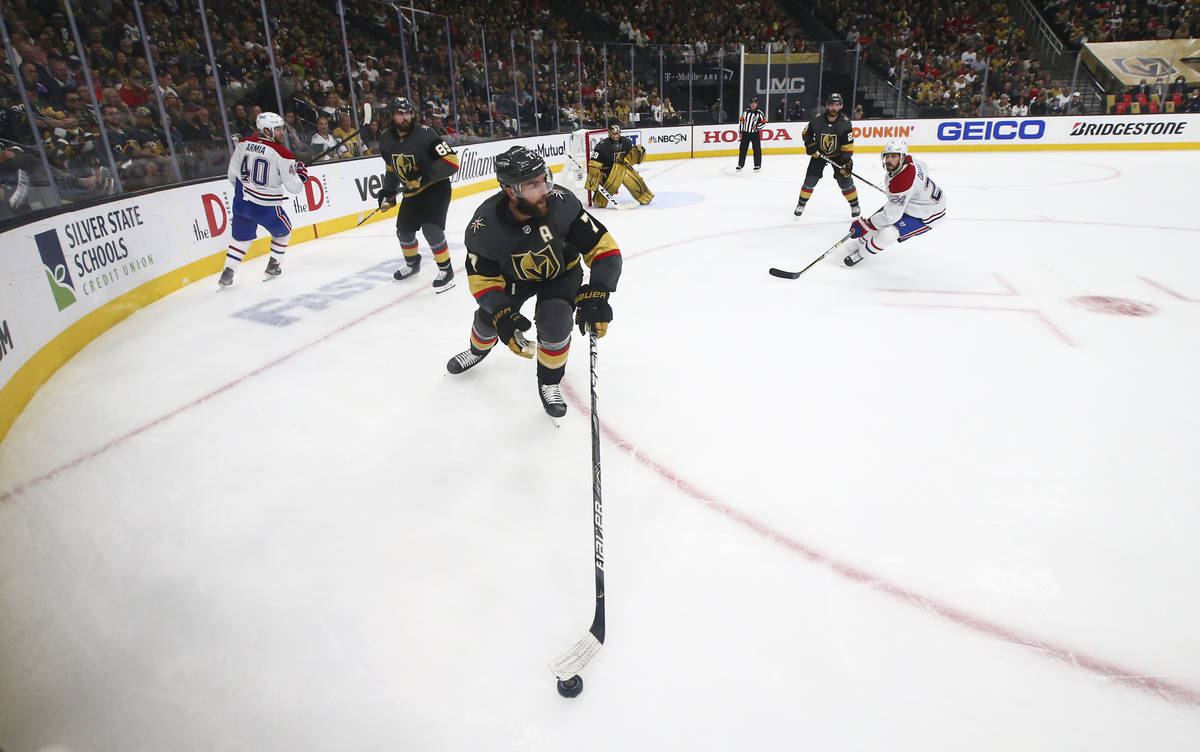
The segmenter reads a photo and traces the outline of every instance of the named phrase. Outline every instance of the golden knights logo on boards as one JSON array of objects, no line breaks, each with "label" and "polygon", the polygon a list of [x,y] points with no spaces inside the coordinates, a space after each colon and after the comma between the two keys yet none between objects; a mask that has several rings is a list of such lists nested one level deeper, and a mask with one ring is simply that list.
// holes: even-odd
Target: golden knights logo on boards
[{"label": "golden knights logo on boards", "polygon": [[534,252],[528,252],[512,254],[512,265],[515,272],[520,279],[527,281],[541,281],[556,278],[561,272],[561,266],[550,245],[541,250]]},{"label": "golden knights logo on boards", "polygon": [[393,168],[403,184],[410,189],[419,187],[421,175],[419,167],[414,156],[410,154],[394,154],[392,158],[393,160]]},{"label": "golden knights logo on boards", "polygon": [[838,150],[837,138],[836,134],[821,134],[820,141],[820,151],[827,154],[832,154]]}]

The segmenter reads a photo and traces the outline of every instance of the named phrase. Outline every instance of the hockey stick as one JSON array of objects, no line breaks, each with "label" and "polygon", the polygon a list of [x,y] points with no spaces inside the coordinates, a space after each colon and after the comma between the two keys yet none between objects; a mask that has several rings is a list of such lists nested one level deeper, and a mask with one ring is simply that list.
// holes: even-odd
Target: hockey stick
[{"label": "hockey stick", "polygon": [[851,238],[851,234],[849,232],[836,243],[817,258],[801,270],[797,272],[791,272],[773,267],[769,269],[769,273],[773,276],[788,279],[796,279],[806,272],[822,260],[831,252]]},{"label": "hockey stick", "polygon": [[389,206],[386,210],[381,207],[378,207],[369,214],[367,215],[356,224],[356,228],[360,226],[369,220],[377,213],[381,211],[386,211],[390,210],[394,206],[398,206],[402,201],[397,201]]},{"label": "hockey stick", "polygon": [[558,680],[557,687],[560,694],[565,697],[576,697],[583,689],[583,680],[578,674],[600,649],[605,639],[605,602],[602,498],[601,491],[600,434],[597,406],[596,374],[597,352],[597,335],[593,327],[589,332],[590,348],[591,436],[595,589],[595,608],[593,622],[586,635],[567,652],[550,662],[549,667]]},{"label": "hockey stick", "polygon": [[356,223],[356,227],[359,227],[380,211],[380,207],[371,212],[358,222]]},{"label": "hockey stick", "polygon": [[[630,208],[630,206],[619,201],[608,192],[602,185],[598,185],[596,190],[611,204],[612,208],[620,210]],[[586,178],[587,169],[582,165],[572,156],[568,154],[568,158],[578,167],[583,170]]]},{"label": "hockey stick", "polygon": [[319,161],[324,157],[355,137],[360,133],[362,129],[368,126],[371,122],[372,108],[371,103],[363,103],[363,119],[360,127],[330,147],[309,160],[311,164]]},{"label": "hockey stick", "polygon": [[[888,195],[884,189],[865,179],[865,178],[851,170],[850,174],[857,179],[884,194]],[[835,170],[840,170],[844,168],[823,154],[817,153],[820,157],[834,167]]]}]

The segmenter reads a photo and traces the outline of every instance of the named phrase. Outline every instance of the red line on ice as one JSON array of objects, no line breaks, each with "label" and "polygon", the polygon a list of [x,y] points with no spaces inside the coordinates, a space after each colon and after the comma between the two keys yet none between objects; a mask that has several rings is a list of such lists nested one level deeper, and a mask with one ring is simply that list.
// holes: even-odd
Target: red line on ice
[{"label": "red line on ice", "polygon": [[104,444],[16,487],[0,494],[0,505],[11,498],[87,461],[99,456],[121,444],[175,417],[292,358],[298,354],[325,340],[333,337],[402,302],[427,289],[425,285],[410,291],[393,301],[341,326],[336,329],[253,370],[151,421],[115,438]]},{"label": "red line on ice", "polygon": [[1004,296],[1014,296],[1018,295],[1018,291],[1005,279],[997,273],[993,273],[993,277],[999,281],[1008,290],[1004,292],[987,292],[956,290],[912,289],[888,288],[876,288],[877,291],[903,293],[943,294],[956,295]]},{"label": "red line on ice", "polygon": [[1031,313],[1044,324],[1067,345],[1073,347],[1077,345],[1068,335],[1040,310],[1029,308],[979,306],[939,304],[906,303],[884,303],[883,305],[893,307],[930,308],[956,310],[1010,312]]},{"label": "red line on ice", "polygon": [[[736,523],[812,562],[826,565],[843,578],[862,584],[959,625],[1013,644],[1034,648],[1042,654],[1069,665],[1081,667],[1094,674],[1149,693],[1175,704],[1200,709],[1200,691],[1157,677],[1146,676],[985,620],[836,559],[783,533],[704,492],[660,462],[643,453],[601,421],[602,430],[611,442],[644,466],[694,499]],[[0,503],[102,454],[119,445],[290,359],[313,345],[337,335],[424,291],[422,286],[258,368],[75,459],[0,495]],[[744,227],[732,231],[672,242],[632,254],[630,258],[677,246],[745,232]],[[564,382],[567,396],[581,413],[590,414],[568,382]],[[1042,314],[1034,309],[1010,309],[1029,313]],[[772,229],[794,226],[786,224],[758,229]],[[978,310],[1006,310],[979,306]],[[1056,333],[1070,344],[1066,337],[1056,329]]]},{"label": "red line on ice", "polygon": [[[936,615],[955,624],[1012,644],[1032,648],[1043,655],[1071,666],[1078,666],[1096,675],[1151,694],[1175,704],[1200,709],[1200,691],[1161,678],[1148,676],[987,620],[943,602],[904,587],[865,570],[839,560],[782,532],[709,494],[659,461],[647,455],[601,420],[601,431],[610,442],[653,473],[691,498],[739,525],[811,562],[827,566],[843,578],[872,588],[906,604]],[[578,411],[590,416],[590,409],[575,392],[569,380],[564,382],[564,392]]]},{"label": "red line on ice", "polygon": [[1139,278],[1148,284],[1180,300],[1187,302],[1200,302],[1200,299],[1191,298],[1181,294],[1169,288],[1146,277],[1142,276]]}]

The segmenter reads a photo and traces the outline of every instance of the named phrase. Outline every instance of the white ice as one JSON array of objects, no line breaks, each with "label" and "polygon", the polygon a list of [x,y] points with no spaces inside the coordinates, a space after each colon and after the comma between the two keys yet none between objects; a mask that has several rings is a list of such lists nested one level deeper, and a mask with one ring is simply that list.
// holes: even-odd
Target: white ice
[{"label": "white ice", "polygon": [[[473,303],[462,274],[452,293],[434,295],[430,262],[415,282],[389,280],[399,247],[388,222],[294,247],[280,280],[260,282],[264,258],[246,262],[229,291],[206,278],[132,316],[86,348],[42,389],[0,447],[0,746],[10,752],[60,745],[74,752],[257,750],[1106,750],[1200,749],[1200,606],[1196,600],[1200,521],[1200,259],[1190,151],[926,155],[950,207],[939,228],[847,270],[840,249],[795,282],[767,276],[767,267],[801,268],[847,231],[848,206],[827,175],[801,220],[791,216],[806,158],[767,156],[762,172],[735,172],[732,158],[646,164],[656,206],[598,213],[622,246],[626,265],[598,362],[607,563],[608,642],[585,671],[582,697],[560,699],[546,662],[582,637],[593,615],[587,342],[577,336],[566,377],[574,403],[559,429],[540,410],[532,364],[499,347],[477,369],[453,378],[443,364],[466,346]],[[461,271],[465,227],[482,194],[453,202],[448,236]],[[1150,316],[1098,312],[1069,301],[1093,295],[1141,302]],[[861,155],[856,170],[883,182],[876,155]],[[880,196],[859,183],[868,211]]]}]

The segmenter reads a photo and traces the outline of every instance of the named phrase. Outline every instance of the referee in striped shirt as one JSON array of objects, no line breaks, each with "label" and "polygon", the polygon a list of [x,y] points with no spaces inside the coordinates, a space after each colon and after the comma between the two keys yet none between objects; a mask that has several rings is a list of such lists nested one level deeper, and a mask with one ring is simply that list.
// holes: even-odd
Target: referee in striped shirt
[{"label": "referee in striped shirt", "polygon": [[756,171],[761,169],[762,156],[760,131],[765,122],[765,114],[758,109],[758,102],[756,98],[752,98],[747,109],[742,113],[739,122],[740,144],[738,165],[736,169],[740,171],[744,168],[745,164],[748,146],[753,144],[754,154],[754,167]]}]

